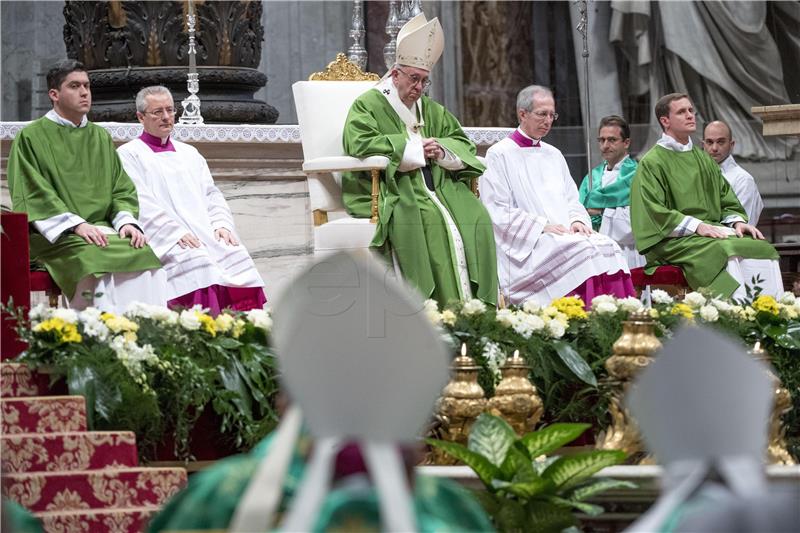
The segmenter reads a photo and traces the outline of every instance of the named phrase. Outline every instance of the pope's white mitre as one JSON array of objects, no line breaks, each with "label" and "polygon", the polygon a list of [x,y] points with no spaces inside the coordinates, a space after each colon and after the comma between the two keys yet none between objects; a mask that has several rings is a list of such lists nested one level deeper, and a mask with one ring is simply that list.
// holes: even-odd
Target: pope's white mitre
[{"label": "pope's white mitre", "polygon": [[443,29],[437,18],[427,21],[423,13],[420,14],[408,21],[398,32],[396,50],[396,63],[430,71],[442,54],[444,43]]}]

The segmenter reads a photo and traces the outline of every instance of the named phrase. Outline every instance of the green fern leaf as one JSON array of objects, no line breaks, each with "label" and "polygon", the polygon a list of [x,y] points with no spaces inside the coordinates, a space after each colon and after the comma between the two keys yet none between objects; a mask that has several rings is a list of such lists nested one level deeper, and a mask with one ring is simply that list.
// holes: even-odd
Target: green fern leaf
[{"label": "green fern leaf", "polygon": [[597,479],[591,479],[576,486],[564,495],[566,499],[574,501],[582,501],[592,497],[608,490],[623,488],[636,489],[637,485],[631,482],[607,478],[601,478]]},{"label": "green fern leaf", "polygon": [[590,427],[590,424],[570,423],[558,423],[545,427],[545,428],[525,435],[521,440],[522,443],[528,451],[532,459],[549,454],[568,443],[574,440]]},{"label": "green fern leaf", "polygon": [[543,477],[550,479],[561,489],[571,488],[606,467],[621,463],[625,458],[625,453],[617,450],[594,450],[560,458],[544,471]]},{"label": "green fern leaf", "polygon": [[444,451],[453,457],[461,461],[475,472],[487,488],[491,488],[493,479],[500,476],[499,468],[492,464],[487,458],[477,453],[472,451],[460,444],[452,442],[430,439],[426,439],[426,443]]},{"label": "green fern leaf", "polygon": [[499,468],[504,462],[509,449],[517,439],[516,433],[506,421],[498,417],[483,412],[477,419],[471,428],[468,443],[469,450],[485,457],[490,463]]}]

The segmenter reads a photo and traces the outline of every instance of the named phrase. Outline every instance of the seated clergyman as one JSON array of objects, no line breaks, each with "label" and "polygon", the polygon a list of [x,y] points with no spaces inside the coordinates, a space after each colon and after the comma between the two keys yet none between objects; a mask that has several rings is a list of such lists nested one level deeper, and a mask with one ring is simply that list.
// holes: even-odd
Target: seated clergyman
[{"label": "seated clergyman", "polygon": [[266,300],[263,281],[247,251],[236,236],[233,216],[222,194],[215,184],[205,160],[194,147],[170,138],[174,126],[175,110],[172,94],[161,85],[141,89],[136,97],[137,117],[144,127],[143,135],[117,149],[123,166],[136,184],[141,205],[140,219],[150,239],[151,246],[162,262],[167,275],[167,299],[170,305],[189,307],[196,304],[209,308],[213,315],[224,309],[246,310],[263,307]]},{"label": "seated clergyman", "polygon": [[30,243],[31,259],[43,264],[67,298],[71,307],[79,309],[92,305],[106,311],[123,312],[130,302],[137,301],[158,305],[166,304],[163,289],[165,281],[160,262],[149,246],[136,218],[139,207],[135,186],[120,163],[111,136],[102,128],[88,121],[86,116],[91,106],[90,80],[82,64],[73,60],[65,60],[52,67],[47,74],[48,93],[53,105],[52,110],[20,131],[14,141],[9,155],[8,176],[13,209],[27,213],[31,226]]},{"label": "seated clergyman", "polygon": [[765,294],[779,296],[783,291],[777,251],[764,238],[759,230],[746,222],[747,214],[715,161],[701,149],[694,146],[690,136],[696,129],[695,111],[691,100],[687,94],[673,93],[661,97],[655,105],[655,113],[663,131],[661,138],[641,160],[631,188],[631,220],[637,248],[647,259],[647,272],[660,265],[672,264],[681,268],[689,285],[694,289],[706,288],[717,296],[746,298],[746,287],[755,278]]},{"label": "seated clergyman", "polygon": [[540,140],[548,134],[557,116],[552,92],[544,87],[533,85],[521,90],[516,101],[519,126],[510,136],[491,147],[487,153],[487,169],[480,181],[481,198],[492,219],[497,247],[498,272],[502,291],[514,305],[530,299],[543,305],[566,295],[578,295],[588,304],[597,294],[609,294],[619,297],[633,296],[634,292],[627,263],[619,245],[607,237],[593,231],[588,213],[579,200],[578,191],[561,151]]},{"label": "seated clergyman", "polygon": [[637,162],[629,156],[630,140],[630,127],[625,119],[616,115],[610,115],[600,120],[598,139],[599,148],[604,158],[602,163],[590,171],[591,175],[585,176],[579,190],[580,200],[587,210],[591,217],[593,229],[613,239],[620,245],[630,268],[645,266],[646,260],[636,250],[630,222],[630,185],[637,168]]}]

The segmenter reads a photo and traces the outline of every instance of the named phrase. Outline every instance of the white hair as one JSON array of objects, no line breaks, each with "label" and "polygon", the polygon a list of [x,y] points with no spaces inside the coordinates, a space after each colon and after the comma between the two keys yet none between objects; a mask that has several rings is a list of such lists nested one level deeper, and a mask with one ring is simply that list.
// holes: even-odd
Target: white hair
[{"label": "white hair", "polygon": [[539,85],[531,85],[522,89],[517,95],[516,106],[517,110],[523,110],[529,112],[531,112],[533,108],[533,100],[536,95],[542,95],[553,98],[553,94],[550,89]]},{"label": "white hair", "polygon": [[170,90],[163,86],[158,85],[154,86],[143,87],[137,94],[135,100],[136,106],[136,110],[141,113],[145,113],[147,104],[146,99],[147,96],[156,95],[161,95],[166,94],[174,101]]}]

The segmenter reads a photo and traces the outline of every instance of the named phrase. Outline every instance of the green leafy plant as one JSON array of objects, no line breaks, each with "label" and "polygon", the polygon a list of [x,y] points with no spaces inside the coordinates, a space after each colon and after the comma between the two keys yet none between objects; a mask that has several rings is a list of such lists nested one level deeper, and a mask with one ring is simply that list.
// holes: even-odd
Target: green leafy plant
[{"label": "green leafy plant", "polygon": [[427,443],[442,450],[470,467],[484,485],[485,491],[476,491],[475,495],[492,518],[498,530],[508,532],[530,531],[539,533],[558,532],[579,524],[575,511],[595,517],[603,512],[603,508],[586,500],[609,489],[637,487],[629,482],[592,476],[604,468],[621,463],[625,458],[624,452],[613,450],[593,450],[565,456],[547,456],[577,438],[588,428],[589,424],[559,423],[518,437],[510,425],[501,418],[484,413],[480,415],[471,429],[467,446],[442,440],[428,439]]}]

